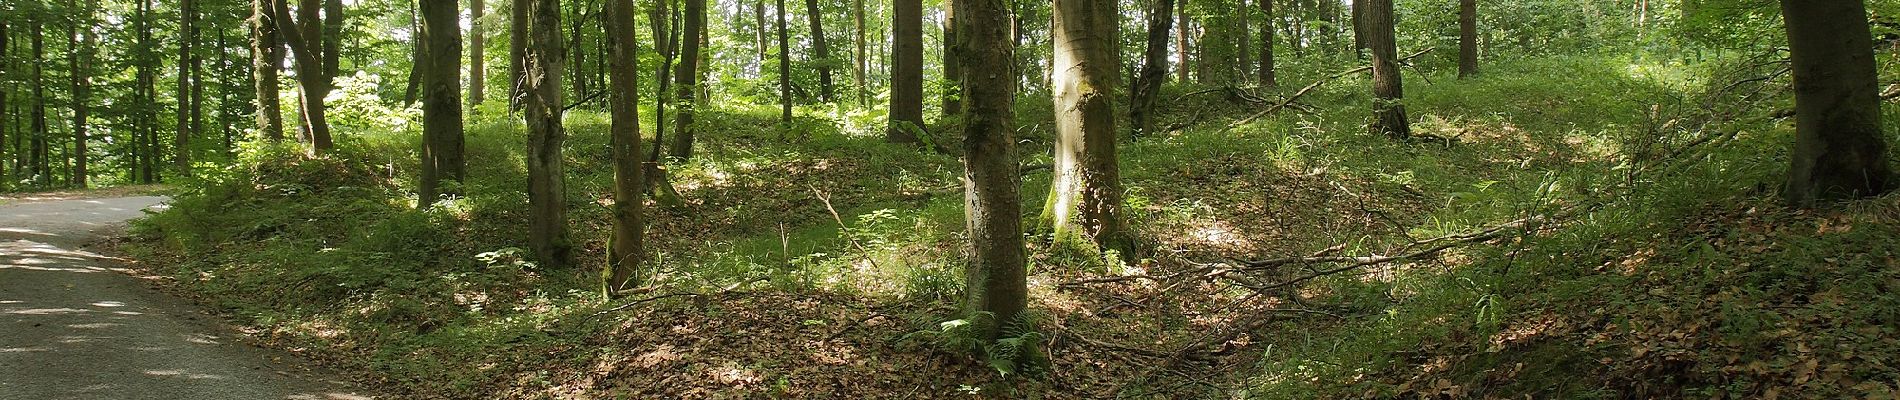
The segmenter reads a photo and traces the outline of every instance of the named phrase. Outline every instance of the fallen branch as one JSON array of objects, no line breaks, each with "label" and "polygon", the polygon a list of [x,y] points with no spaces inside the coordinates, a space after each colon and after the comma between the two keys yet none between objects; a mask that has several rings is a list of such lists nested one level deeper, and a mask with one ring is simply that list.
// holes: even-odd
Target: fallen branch
[{"label": "fallen branch", "polygon": [[[1283,101],[1229,125],[1226,129],[1232,129],[1251,122],[1259,118],[1288,107],[1300,98],[1308,94],[1319,87],[1331,81],[1350,75],[1371,70],[1372,66],[1368,65],[1341,72],[1318,80],[1310,84],[1284,99]],[[1434,46],[1403,57],[1397,60],[1401,63],[1435,50]]]}]

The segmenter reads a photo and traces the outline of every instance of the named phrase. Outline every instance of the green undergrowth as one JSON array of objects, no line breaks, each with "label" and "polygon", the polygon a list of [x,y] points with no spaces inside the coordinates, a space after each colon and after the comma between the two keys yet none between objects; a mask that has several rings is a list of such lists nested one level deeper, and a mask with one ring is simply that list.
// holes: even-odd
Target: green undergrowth
[{"label": "green undergrowth", "polygon": [[[1891,196],[1818,211],[1788,211],[1771,200],[1791,134],[1785,122],[1764,117],[1786,102],[1720,103],[1741,113],[1704,126],[1693,98],[1723,83],[1715,65],[1665,64],[1628,57],[1568,56],[1498,62],[1471,80],[1432,70],[1406,80],[1416,140],[1396,141],[1366,132],[1366,78],[1344,77],[1301,99],[1303,106],[1230,127],[1259,108],[1195,87],[1168,87],[1160,121],[1183,129],[1130,139],[1120,148],[1129,219],[1140,239],[1137,254],[1071,254],[1046,250],[1046,237],[1030,236],[1032,292],[1049,325],[1014,336],[1020,349],[1047,345],[1055,378],[999,378],[1000,367],[961,362],[910,337],[975,349],[946,335],[963,286],[962,168],[956,155],[883,143],[881,113],[803,106],[793,123],[779,123],[771,105],[723,104],[702,113],[697,155],[666,166],[680,203],[651,203],[649,301],[618,310],[592,291],[608,233],[605,201],[613,184],[605,114],[582,110],[567,115],[567,203],[581,267],[536,266],[524,252],[525,182],[519,121],[495,105],[469,114],[469,178],[458,195],[424,212],[413,205],[415,134],[355,132],[330,156],[311,158],[288,146],[248,143],[230,166],[203,170],[177,188],[172,207],[135,224],[133,250],[183,286],[282,344],[360,370],[405,398],[475,398],[747,396],[834,397],[879,389],[925,397],[957,396],[1319,398],[1453,398],[1850,397],[1894,389],[1896,252],[1900,207]],[[1298,256],[1330,248],[1341,254],[1386,254],[1424,239],[1470,232],[1527,216],[1562,214],[1525,236],[1457,248],[1433,259],[1316,279],[1294,296],[1320,312],[1267,325],[1230,354],[1218,389],[1168,390],[1140,375],[1152,362],[1079,349],[1056,330],[1170,351],[1223,317],[1216,297],[1138,297],[1172,306],[1106,317],[1111,299],[1055,287],[1077,277],[1158,273],[1191,267],[1185,260]],[[1044,95],[1017,102],[1022,164],[1048,165],[1052,108]],[[1030,169],[1022,186],[1028,222],[1048,193],[1048,171]],[[1268,95],[1289,93],[1326,71],[1289,71]],[[1717,131],[1734,135],[1660,161],[1654,155]],[[951,123],[931,129],[931,145],[955,152]],[[1051,389],[1038,379],[1063,379],[1082,388]]]}]

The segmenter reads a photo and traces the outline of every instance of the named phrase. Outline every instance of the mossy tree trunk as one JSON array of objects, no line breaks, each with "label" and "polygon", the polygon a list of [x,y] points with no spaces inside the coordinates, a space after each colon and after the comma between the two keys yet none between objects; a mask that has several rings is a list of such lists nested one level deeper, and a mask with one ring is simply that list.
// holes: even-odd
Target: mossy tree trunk
[{"label": "mossy tree trunk", "polygon": [[572,263],[571,244],[566,223],[566,204],[562,145],[566,135],[561,119],[564,103],[562,87],[562,77],[565,48],[562,42],[559,0],[522,0],[517,6],[527,6],[528,48],[523,55],[524,90],[523,111],[528,131],[527,167],[530,210],[529,243],[540,265],[552,268],[564,267]]},{"label": "mossy tree trunk", "polygon": [[[1023,245],[1020,190],[1021,180],[1014,142],[1013,105],[1017,77],[1012,73],[969,74],[960,84],[963,95],[963,149],[965,153],[966,217],[972,256],[966,271],[967,287],[966,310],[992,314],[996,323],[980,325],[987,330],[978,334],[993,341],[1000,335],[1002,324],[1017,319],[1027,306],[1026,264]],[[1015,47],[1010,30],[1008,4],[1003,0],[953,0],[959,23],[958,47],[963,48],[953,62],[962,64],[967,70],[1013,64]]]},{"label": "mossy tree trunk", "polygon": [[606,0],[605,21],[610,67],[611,139],[615,176],[613,205],[611,209],[612,229],[608,260],[608,272],[603,275],[605,294],[611,298],[642,283],[638,274],[643,258],[643,195],[645,191],[643,159],[641,153],[638,108],[638,64],[634,22],[635,9],[631,0]]},{"label": "mossy tree trunk", "polygon": [[1126,252],[1132,248],[1121,213],[1122,197],[1116,149],[1116,130],[1112,88],[1117,87],[1119,43],[1116,2],[1112,0],[1057,0],[1054,4],[1054,104],[1057,128],[1053,164],[1052,186],[1040,221],[1058,245],[1083,245],[1087,248]]},{"label": "mossy tree trunk", "polygon": [[1867,13],[1862,0],[1781,0],[1783,15],[1790,46],[1796,105],[1796,140],[1792,156],[1792,164],[1783,193],[1785,200],[1794,205],[1809,206],[1825,201],[1874,195],[1889,190],[1893,178],[1886,154],[1876,67]]}]

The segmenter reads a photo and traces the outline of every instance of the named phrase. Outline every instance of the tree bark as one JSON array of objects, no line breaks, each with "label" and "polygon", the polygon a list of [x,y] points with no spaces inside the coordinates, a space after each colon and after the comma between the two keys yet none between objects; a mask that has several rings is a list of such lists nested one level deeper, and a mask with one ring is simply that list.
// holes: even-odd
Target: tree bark
[{"label": "tree bark", "polygon": [[1114,250],[1126,255],[1133,248],[1121,214],[1122,194],[1119,177],[1113,97],[1109,89],[1117,86],[1119,35],[1115,0],[1056,0],[1054,4],[1054,111],[1056,118],[1056,138],[1051,189],[1040,222],[1052,232],[1058,245],[1080,245],[1087,249]]},{"label": "tree bark", "polygon": [[1478,64],[1479,60],[1477,38],[1477,0],[1460,0],[1460,49],[1459,78],[1468,78],[1478,73]]},{"label": "tree bark", "polygon": [[753,9],[754,13],[754,24],[757,28],[755,42],[755,48],[758,54],[758,60],[757,75],[762,78],[764,76],[766,65],[769,60],[769,44],[767,38],[770,29],[766,23],[765,14],[766,0],[759,0]]},{"label": "tree bark", "polygon": [[160,61],[153,51],[157,44],[152,39],[152,2],[148,0],[139,0],[135,17],[138,33],[138,46],[134,51],[137,67],[134,99],[139,102],[134,113],[135,125],[135,146],[140,182],[145,183],[157,183],[163,178],[157,171],[157,165],[162,152],[159,147],[158,132],[155,110],[156,96],[156,70]]},{"label": "tree bark", "polygon": [[[643,281],[638,275],[643,256],[644,204],[643,159],[641,155],[638,110],[639,102],[637,50],[634,25],[635,11],[631,0],[607,0],[603,21],[607,35],[610,86],[611,140],[615,174],[614,202],[611,208],[612,226],[607,273],[603,274],[603,290],[611,298],[625,290],[637,287]],[[692,3],[704,0],[687,0],[689,9]]]},{"label": "tree bark", "polygon": [[940,56],[943,61],[942,72],[946,88],[940,100],[941,114],[946,117],[956,115],[961,112],[960,97],[959,93],[962,72],[958,60],[959,43],[956,36],[958,24],[953,1],[946,1],[943,6],[944,10],[942,53]]},{"label": "tree bark", "polygon": [[[421,76],[425,73],[424,66],[427,62],[424,58],[429,55],[423,44],[423,35],[420,30],[421,22],[419,21],[418,10],[411,8],[410,12],[411,26],[410,39],[412,52],[411,57],[412,62],[408,74],[402,105],[406,107],[415,103],[421,90],[422,82]],[[415,0],[418,2],[426,0]]]},{"label": "tree bark", "polygon": [[469,40],[468,77],[468,104],[472,106],[478,106],[482,104],[485,97],[485,48],[486,44],[482,21],[485,16],[486,6],[483,0],[470,0],[470,28],[468,32]]},{"label": "tree bark", "polygon": [[1131,122],[1135,127],[1137,135],[1155,134],[1154,112],[1156,99],[1159,95],[1160,89],[1167,77],[1168,59],[1168,39],[1172,28],[1174,0],[1150,0],[1149,5],[1143,67],[1136,79],[1132,88],[1130,118]]},{"label": "tree bark", "polygon": [[[1237,7],[1235,17],[1236,21],[1238,42],[1235,53],[1238,62],[1234,70],[1230,70],[1233,75],[1240,77],[1239,81],[1249,80],[1253,67],[1251,54],[1252,44],[1252,35],[1250,27],[1252,18],[1252,9],[1248,7],[1247,0],[1236,0]],[[1271,31],[1270,27],[1262,30]],[[1268,0],[1255,0],[1259,2]]]},{"label": "tree bark", "polygon": [[565,60],[565,48],[562,42],[560,0],[522,0],[527,5],[529,42],[523,63],[525,76],[523,106],[528,133],[527,169],[529,180],[530,223],[529,232],[530,247],[542,266],[557,268],[571,265],[573,260],[572,247],[566,225],[566,204],[562,144],[566,135],[561,119],[564,105],[562,86],[562,64]]},{"label": "tree bark", "polygon": [[83,9],[74,8],[74,11],[84,13],[75,22],[69,45],[75,49],[69,53],[69,62],[72,85],[73,161],[74,165],[69,181],[73,187],[82,189],[88,186],[88,136],[91,88],[90,75],[94,43],[92,15],[98,4],[94,3]]},{"label": "tree bark", "polygon": [[675,133],[669,152],[672,156],[682,160],[690,160],[695,139],[694,119],[698,104],[699,55],[705,51],[700,45],[706,29],[706,0],[684,0],[683,30],[681,34],[694,39],[682,41],[682,57],[674,73],[677,107],[675,118]]},{"label": "tree bark", "polygon": [[857,93],[858,102],[861,107],[868,106],[870,92],[866,78],[868,67],[866,45],[867,41],[865,0],[854,0],[855,34],[856,57],[854,58],[855,68],[853,76]]},{"label": "tree bark", "polygon": [[1373,103],[1374,119],[1370,126],[1372,133],[1385,135],[1404,140],[1410,136],[1409,124],[1403,104],[1403,89],[1401,71],[1397,53],[1394,33],[1393,0],[1369,0],[1362,12],[1366,28],[1362,30],[1373,57]]},{"label": "tree bark", "polygon": [[340,32],[343,19],[340,3],[325,9],[334,9],[334,13],[321,22],[318,19],[319,0],[302,0],[299,9],[302,20],[292,19],[286,0],[274,0],[279,31],[291,48],[302,93],[299,100],[302,106],[303,140],[311,145],[311,153],[318,155],[328,152],[333,146],[323,98],[330,92],[337,61],[335,54],[324,54],[341,45],[334,39],[318,37],[325,31]]},{"label": "tree bark", "polygon": [[528,13],[529,7],[527,3],[536,0],[510,0],[510,65],[509,104],[511,110],[520,112],[526,93],[526,86],[527,76],[524,62],[528,59],[528,43],[530,19]]},{"label": "tree bark", "polygon": [[[1000,338],[1002,326],[1018,319],[1027,304],[1026,265],[1021,222],[1020,175],[1014,144],[1013,104],[1016,77],[1010,73],[969,74],[959,85],[968,98],[963,101],[966,223],[970,238],[971,262],[966,268],[967,290],[965,306],[968,311],[989,313],[995,323],[978,325],[987,329],[979,334],[987,342]],[[1004,0],[954,0],[959,23],[959,51],[955,60],[970,71],[1012,64],[1014,47],[1008,22],[1008,8]]]},{"label": "tree bark", "polygon": [[1363,57],[1365,50],[1369,49],[1370,44],[1368,41],[1366,26],[1368,23],[1365,17],[1366,3],[1373,0],[1355,0],[1351,3],[1350,10],[1354,41],[1354,51],[1357,56]]},{"label": "tree bark", "polygon": [[833,65],[827,39],[823,29],[822,12],[819,6],[818,0],[805,0],[812,37],[813,49],[813,61],[819,74],[820,84],[820,97],[822,101],[828,103],[834,101],[835,90],[833,76]]},{"label": "tree bark", "polygon": [[1274,0],[1256,0],[1264,17],[1265,23],[1261,29],[1263,36],[1260,46],[1259,53],[1258,78],[1261,84],[1266,87],[1277,87],[1274,50],[1275,42],[1275,23],[1278,19],[1274,12],[1273,4]]},{"label": "tree bark", "polygon": [[32,134],[28,157],[28,164],[31,169],[33,182],[42,186],[49,184],[51,171],[48,166],[48,155],[47,142],[49,135],[46,111],[44,69],[43,21],[36,17],[30,21],[29,39],[33,56],[29,61],[32,70],[31,77],[34,101],[31,111],[31,128]]},{"label": "tree bark", "polygon": [[1191,68],[1189,55],[1190,41],[1190,18],[1187,12],[1189,0],[1177,0],[1179,9],[1176,15],[1177,19],[1176,26],[1176,53],[1177,64],[1175,68],[1177,75],[1177,83],[1187,83],[1191,81],[1190,72]]},{"label": "tree bark", "polygon": [[[9,187],[12,176],[8,174],[8,163],[12,161],[7,148],[9,129],[13,123],[8,101],[8,88],[0,87],[0,189],[5,189]],[[0,18],[0,77],[7,77],[11,71],[9,39],[10,35],[6,18]],[[3,79],[0,83],[5,83]]]},{"label": "tree bark", "polygon": [[180,0],[180,18],[179,33],[180,37],[177,58],[177,87],[176,132],[173,146],[175,150],[174,158],[175,166],[181,175],[189,175],[191,166],[190,140],[192,135],[190,102],[193,79],[190,69],[192,62],[192,45],[196,40],[194,23],[197,16],[193,0]]},{"label": "tree bark", "polygon": [[421,154],[421,177],[418,206],[427,209],[444,194],[440,182],[445,180],[459,183],[464,180],[464,141],[462,104],[460,100],[461,80],[462,41],[459,20],[459,3],[455,0],[419,0],[422,20],[418,29],[422,35],[417,39],[424,51],[421,81],[423,89],[423,146]]},{"label": "tree bark", "polygon": [[278,74],[283,60],[283,48],[277,32],[278,23],[274,21],[268,0],[252,0],[252,68],[256,107],[256,123],[262,136],[271,141],[281,141],[284,135],[282,113],[279,97],[280,90]]},{"label": "tree bark", "polygon": [[791,91],[790,75],[791,73],[789,60],[790,56],[789,43],[789,34],[787,25],[786,6],[785,0],[777,0],[775,9],[777,21],[778,49],[777,57],[779,74],[778,81],[780,89],[781,123],[789,125],[792,121],[793,115],[793,97]]},{"label": "tree bark", "polygon": [[886,141],[896,143],[915,143],[920,140],[915,133],[925,127],[922,115],[923,78],[922,7],[921,0],[894,0],[892,12],[893,40],[891,90],[889,110],[889,124],[886,135]]},{"label": "tree bark", "polygon": [[1806,207],[1827,201],[1871,196],[1890,190],[1894,178],[1886,154],[1876,67],[1866,8],[1862,0],[1782,0],[1781,5],[1790,48],[1796,105],[1796,139],[1792,154],[1792,165],[1782,195],[1789,204]]}]

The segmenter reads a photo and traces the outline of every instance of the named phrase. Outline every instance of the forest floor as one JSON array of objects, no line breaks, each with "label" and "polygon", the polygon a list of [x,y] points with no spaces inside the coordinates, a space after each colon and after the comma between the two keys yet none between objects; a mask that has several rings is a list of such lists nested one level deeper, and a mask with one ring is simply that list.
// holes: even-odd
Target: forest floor
[{"label": "forest floor", "polygon": [[[1366,81],[1348,76],[1274,114],[1252,119],[1294,89],[1175,88],[1165,95],[1162,124],[1180,129],[1125,141],[1121,151],[1130,220],[1144,240],[1137,254],[1081,254],[1043,249],[1043,236],[1030,239],[1033,321],[1011,329],[1011,342],[973,345],[956,333],[963,243],[958,157],[882,143],[874,114],[803,108],[798,122],[774,127],[772,107],[725,104],[706,111],[697,158],[668,167],[679,203],[654,203],[648,243],[654,267],[644,291],[626,300],[602,301],[593,280],[602,261],[610,176],[603,114],[583,111],[569,114],[569,202],[581,267],[545,268],[524,260],[519,227],[525,223],[519,123],[494,108],[472,113],[466,195],[425,212],[414,209],[409,161],[388,158],[415,149],[413,132],[352,137],[338,157],[311,160],[272,146],[248,147],[237,163],[177,188],[175,208],[138,223],[129,251],[207,302],[227,310],[259,338],[355,371],[404,398],[1674,398],[1879,398],[1900,391],[1900,297],[1900,195],[1809,211],[1780,207],[1771,189],[1786,165],[1786,78],[1750,80],[1768,72],[1620,56],[1581,56],[1502,61],[1471,81],[1436,73],[1407,78],[1407,105],[1420,138],[1402,142],[1365,133]],[[1019,105],[1023,165],[1048,164],[1049,101],[1028,95]],[[1046,169],[1025,172],[1025,211],[1037,211],[1049,184]],[[967,354],[972,348],[1032,357],[985,365]],[[1311,81],[1330,72],[1285,73],[1285,82]]]}]

